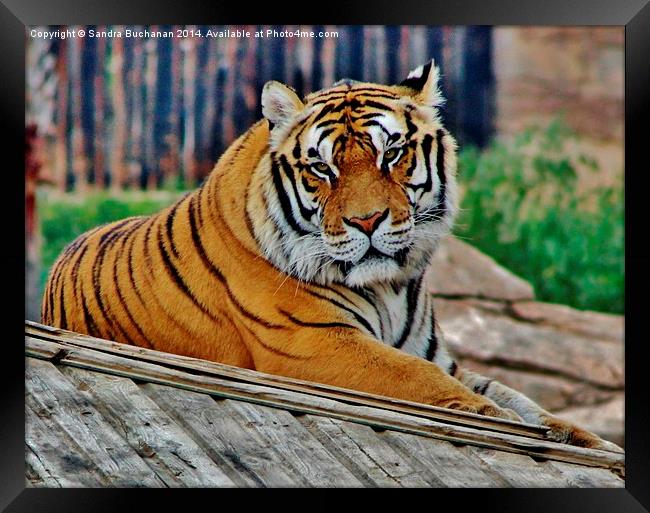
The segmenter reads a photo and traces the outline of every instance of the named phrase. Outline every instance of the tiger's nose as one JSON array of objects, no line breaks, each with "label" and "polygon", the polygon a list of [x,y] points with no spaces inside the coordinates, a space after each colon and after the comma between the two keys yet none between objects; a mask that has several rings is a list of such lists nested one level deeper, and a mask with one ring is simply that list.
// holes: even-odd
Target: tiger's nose
[{"label": "tiger's nose", "polygon": [[387,209],[383,212],[376,212],[362,218],[361,217],[343,218],[343,221],[347,224],[356,228],[368,235],[370,235],[374,232],[381,222],[387,218],[389,210]]}]

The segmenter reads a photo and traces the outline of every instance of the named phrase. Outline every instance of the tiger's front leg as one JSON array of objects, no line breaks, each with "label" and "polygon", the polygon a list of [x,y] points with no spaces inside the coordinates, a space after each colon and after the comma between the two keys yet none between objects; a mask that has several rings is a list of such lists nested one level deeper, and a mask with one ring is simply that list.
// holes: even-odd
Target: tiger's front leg
[{"label": "tiger's front leg", "polygon": [[477,394],[490,399],[503,408],[510,409],[517,413],[526,422],[548,427],[547,437],[555,441],[588,448],[607,450],[617,452],[624,452],[619,446],[551,414],[522,393],[516,391],[497,381],[464,369],[459,369],[455,375],[460,381]]},{"label": "tiger's front leg", "polygon": [[518,416],[500,407],[489,398],[474,393],[435,364],[380,343],[371,337],[350,326],[349,328],[336,327],[327,330],[307,328],[296,330],[291,336],[270,340],[263,345],[254,344],[250,346],[256,370],[397,398],[421,403],[491,416],[517,420]]}]

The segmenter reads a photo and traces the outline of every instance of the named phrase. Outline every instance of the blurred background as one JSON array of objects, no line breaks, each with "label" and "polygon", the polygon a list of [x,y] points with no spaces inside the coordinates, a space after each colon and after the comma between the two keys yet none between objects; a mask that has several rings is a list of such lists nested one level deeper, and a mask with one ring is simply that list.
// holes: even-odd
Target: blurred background
[{"label": "blurred background", "polygon": [[[431,288],[446,315],[451,343],[462,359],[522,390],[555,411],[561,411],[622,444],[624,268],[623,113],[624,27],[356,26],[86,26],[66,27],[31,27],[38,30],[159,31],[194,30],[221,32],[229,30],[327,32],[325,37],[279,37],[93,38],[44,39],[27,35],[26,190],[26,318],[38,320],[41,291],[50,266],[63,247],[88,228],[119,218],[155,212],[202,182],[223,150],[261,116],[259,100],[263,83],[272,79],[288,83],[302,95],[329,86],[341,78],[398,84],[412,69],[434,57],[442,72],[442,89],[447,101],[441,112],[444,122],[459,141],[462,203],[453,241],[443,247],[432,270]],[[473,329],[469,319],[482,320]],[[436,266],[451,271],[434,273]]]}]

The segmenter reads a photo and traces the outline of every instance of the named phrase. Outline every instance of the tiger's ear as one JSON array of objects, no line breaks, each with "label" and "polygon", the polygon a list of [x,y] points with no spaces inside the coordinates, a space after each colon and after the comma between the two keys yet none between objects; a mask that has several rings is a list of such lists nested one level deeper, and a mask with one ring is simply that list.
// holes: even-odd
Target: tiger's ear
[{"label": "tiger's ear", "polygon": [[444,103],[444,99],[438,85],[440,74],[439,68],[435,64],[433,59],[427,63],[416,68],[409,73],[406,79],[398,85],[407,87],[413,91],[413,95],[415,99],[427,106],[436,107]]},{"label": "tiger's ear", "polygon": [[277,81],[269,81],[264,85],[261,97],[262,111],[265,118],[269,121],[271,130],[275,126],[281,126],[301,111],[305,106],[293,89]]}]

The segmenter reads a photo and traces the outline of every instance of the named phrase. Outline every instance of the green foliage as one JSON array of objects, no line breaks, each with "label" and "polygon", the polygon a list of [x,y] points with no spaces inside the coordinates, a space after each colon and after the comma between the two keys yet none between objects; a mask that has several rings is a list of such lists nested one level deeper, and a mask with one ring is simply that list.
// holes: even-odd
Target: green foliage
[{"label": "green foliage", "polygon": [[41,223],[42,247],[42,268],[41,277],[43,285],[52,265],[63,249],[77,237],[86,231],[97,226],[128,217],[152,214],[169,205],[181,195],[170,191],[153,193],[125,192],[115,195],[100,193],[83,196],[70,194],[60,195],[47,195],[41,192],[37,202],[39,219]]},{"label": "green foliage", "polygon": [[534,285],[537,299],[566,304],[579,308],[619,313],[624,311],[624,204],[622,187],[611,188],[597,187],[579,193],[577,187],[579,168],[598,173],[598,166],[594,160],[583,155],[572,156],[566,145],[575,137],[559,119],[545,129],[533,128],[527,130],[510,144],[494,142],[484,153],[470,147],[459,154],[459,179],[464,193],[455,233],[494,258],[501,264]]}]

